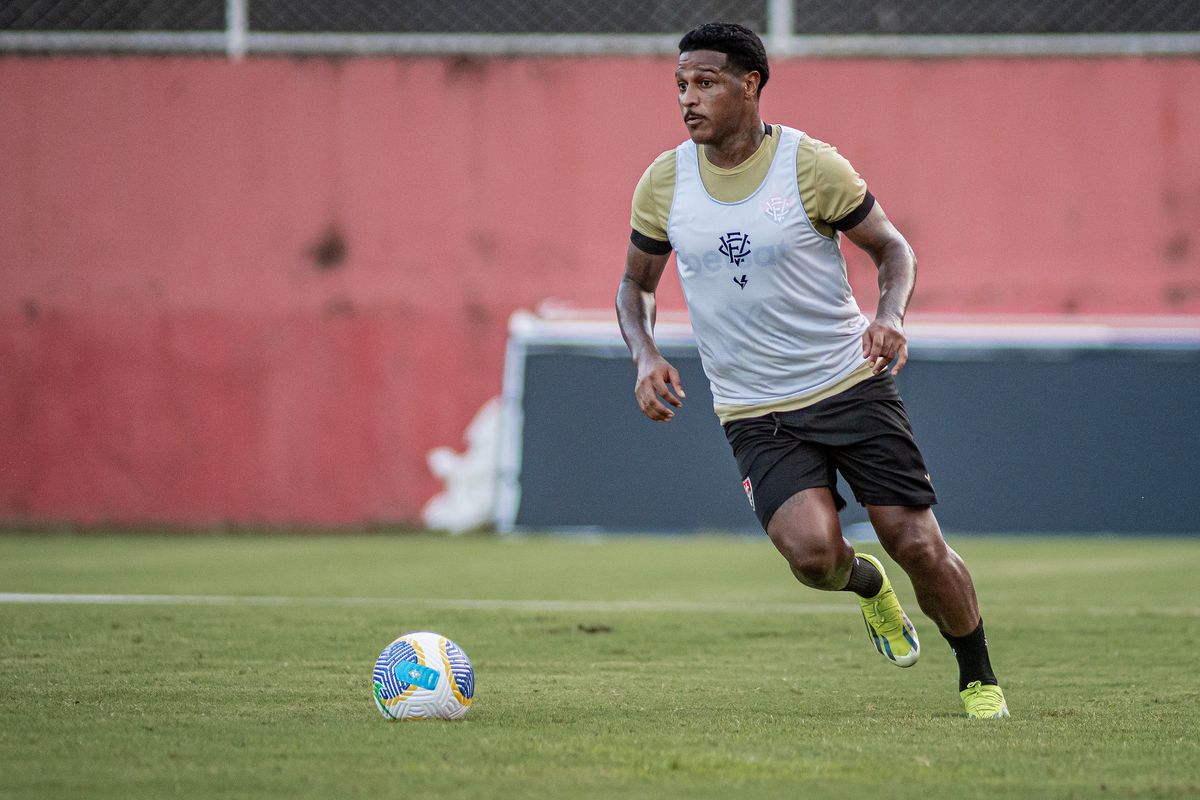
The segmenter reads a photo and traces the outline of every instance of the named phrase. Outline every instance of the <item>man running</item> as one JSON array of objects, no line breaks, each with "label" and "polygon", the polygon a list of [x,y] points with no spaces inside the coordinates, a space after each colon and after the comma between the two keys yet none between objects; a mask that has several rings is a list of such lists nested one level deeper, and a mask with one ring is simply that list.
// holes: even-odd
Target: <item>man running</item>
[{"label": "man running", "polygon": [[[848,162],[831,147],[794,129],[761,121],[758,102],[770,72],[761,39],[745,26],[708,22],[683,36],[675,75],[679,104],[690,139],[656,159],[641,178],[634,195],[631,240],[616,300],[619,325],[637,367],[636,397],[644,414],[652,420],[668,422],[685,397],[677,370],[660,353],[653,338],[655,291],[672,249],[717,414],[736,457],[750,505],[799,582],[819,590],[855,592],[874,648],[895,666],[911,667],[920,655],[919,639],[877,558],[855,552],[842,534],[837,512],[846,504],[835,488],[839,471],[865,507],[882,547],[910,578],[921,608],[947,639],[959,662],[959,693],[969,717],[1000,718],[1010,713],[991,666],[972,580],[966,566],[944,540],[931,508],[937,498],[893,379],[908,360],[903,318],[915,284],[915,254]],[[869,254],[879,269],[880,298],[874,320],[868,323],[853,297],[839,243],[839,233]]]}]

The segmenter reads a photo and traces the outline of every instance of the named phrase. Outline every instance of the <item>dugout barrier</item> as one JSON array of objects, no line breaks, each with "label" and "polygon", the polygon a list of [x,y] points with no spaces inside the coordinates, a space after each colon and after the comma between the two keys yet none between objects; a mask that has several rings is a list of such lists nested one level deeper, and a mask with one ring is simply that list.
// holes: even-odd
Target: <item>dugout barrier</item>
[{"label": "dugout barrier", "polygon": [[[1200,323],[1152,319],[1063,323],[1028,319],[985,324],[944,321],[910,322],[910,363],[897,379],[939,495],[938,516],[947,532],[1030,532],[1159,534],[1200,533],[1200,491],[1196,484],[1200,438],[1195,406],[1200,390]],[[654,424],[641,415],[631,394],[635,373],[614,323],[603,319],[553,319],[518,313],[511,322],[506,368],[497,527],[502,531],[758,531],[741,485],[741,479],[715,415],[689,327],[683,322],[660,323],[656,335],[665,354],[679,370],[688,396],[684,410],[669,424]],[[844,483],[840,490],[849,503],[841,518],[851,531],[867,518]]]}]

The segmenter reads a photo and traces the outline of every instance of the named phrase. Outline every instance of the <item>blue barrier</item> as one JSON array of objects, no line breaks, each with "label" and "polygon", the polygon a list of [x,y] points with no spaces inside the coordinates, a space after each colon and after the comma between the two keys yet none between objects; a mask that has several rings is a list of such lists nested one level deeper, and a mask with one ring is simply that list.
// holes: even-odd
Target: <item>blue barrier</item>
[{"label": "blue barrier", "polygon": [[[1154,534],[1200,533],[1200,327],[910,325],[910,364],[897,379],[939,495],[938,517],[947,532],[1101,532]],[[641,416],[631,392],[636,372],[611,324],[557,325],[514,320],[506,378],[505,463],[497,523],[500,530],[666,531],[758,531],[722,430],[711,410],[711,397],[687,326],[659,326],[659,344],[680,373],[688,394],[685,408],[668,424],[655,424]],[[842,492],[850,504],[841,517],[846,527],[865,522],[866,514],[843,484]]]}]

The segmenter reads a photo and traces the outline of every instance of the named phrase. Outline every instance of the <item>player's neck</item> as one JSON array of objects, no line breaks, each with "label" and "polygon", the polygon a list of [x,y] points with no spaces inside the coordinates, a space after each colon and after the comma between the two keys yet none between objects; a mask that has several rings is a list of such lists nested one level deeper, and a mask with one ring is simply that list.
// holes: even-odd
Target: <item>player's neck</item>
[{"label": "player's neck", "polygon": [[752,156],[759,148],[765,135],[764,124],[756,114],[752,121],[718,143],[711,143],[704,145],[704,154],[709,163],[721,169],[731,169],[742,163]]}]

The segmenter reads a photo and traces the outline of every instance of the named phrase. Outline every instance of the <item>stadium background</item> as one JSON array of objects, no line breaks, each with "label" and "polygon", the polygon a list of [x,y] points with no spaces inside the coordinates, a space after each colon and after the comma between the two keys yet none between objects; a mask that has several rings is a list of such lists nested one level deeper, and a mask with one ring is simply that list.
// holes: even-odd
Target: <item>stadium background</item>
[{"label": "stadium background", "polygon": [[[674,4],[616,4],[602,16],[580,3],[394,4],[388,14],[355,2],[53,3],[18,0],[0,13],[0,523],[347,526],[412,521],[439,486],[425,461],[431,447],[459,445],[470,418],[500,391],[508,317],[548,300],[580,309],[607,309],[621,269],[632,186],[650,159],[682,138],[669,78],[678,31],[704,19],[728,16],[766,31],[773,70],[763,114],[833,142],[851,159],[916,247],[923,265],[910,319],[955,315],[1165,316],[1193,326],[1200,311],[1200,149],[1199,13],[1193,4],[971,4],[905,3],[704,3],[681,13]],[[872,268],[848,249],[852,282],[865,309],[874,307]],[[673,276],[661,294],[666,310],[683,308]]]}]

